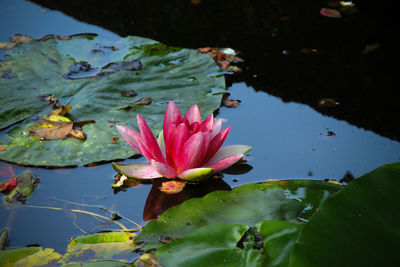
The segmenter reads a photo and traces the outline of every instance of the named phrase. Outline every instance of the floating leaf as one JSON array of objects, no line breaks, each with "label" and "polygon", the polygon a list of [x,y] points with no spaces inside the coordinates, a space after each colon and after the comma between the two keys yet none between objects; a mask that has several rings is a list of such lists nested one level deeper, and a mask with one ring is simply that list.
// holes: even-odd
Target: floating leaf
[{"label": "floating leaf", "polygon": [[136,91],[132,90],[121,90],[120,92],[122,96],[129,97],[133,97],[137,95]]},{"label": "floating leaf", "polygon": [[221,49],[217,48],[206,47],[204,48],[200,48],[196,50],[200,52],[201,53],[205,53],[207,54],[215,60],[220,66],[223,71],[235,73],[239,73],[242,71],[239,67],[231,65],[233,63],[243,62],[243,59],[237,57],[238,52],[230,48],[225,48]]},{"label": "floating leaf", "polygon": [[184,181],[165,181],[167,182],[162,182],[161,191],[167,194],[176,194],[182,191],[184,188],[186,184],[186,182]]},{"label": "floating leaf", "polygon": [[255,227],[251,227],[239,224],[223,223],[210,224],[199,229],[181,239],[165,245],[156,250],[155,255],[163,266],[267,266],[290,266],[290,253],[301,228],[301,225],[295,223],[283,221],[264,221]]},{"label": "floating leaf", "polygon": [[310,267],[315,266],[398,266],[397,252],[400,235],[398,204],[400,200],[398,189],[400,185],[400,163],[395,163],[382,166],[367,174],[352,181],[345,187],[337,193],[327,198],[307,224],[306,223],[293,251],[293,262],[300,266]]},{"label": "floating leaf", "polygon": [[241,100],[235,100],[228,97],[228,94],[225,94],[223,98],[222,103],[223,105],[229,108],[235,108],[240,105]]},{"label": "floating leaf", "polygon": [[341,14],[338,10],[334,9],[327,8],[323,8],[320,10],[320,14],[326,17],[337,18],[341,18]]},{"label": "floating leaf", "polygon": [[[209,219],[215,214],[201,210],[197,213],[198,203],[209,204],[204,202],[207,197],[192,200],[167,211],[156,221],[158,225],[149,223],[143,230],[150,239],[148,226],[160,234],[159,239],[161,246],[157,246],[154,254],[163,266],[284,266],[292,267],[327,266],[398,266],[396,250],[400,237],[398,222],[400,218],[396,204],[400,202],[400,197],[397,190],[400,185],[400,162],[383,166],[351,182],[339,191],[326,197],[311,208],[312,216],[301,222],[291,221],[290,217],[283,220],[264,220],[253,226],[244,220],[243,214],[248,212],[249,206],[244,206],[231,215],[229,206],[222,212],[214,201],[212,206],[222,213],[219,220]],[[182,236],[168,234],[169,242],[160,242],[165,235],[158,231],[167,227],[172,222],[184,229]],[[296,195],[287,194],[287,198],[307,203],[311,195],[298,187]],[[268,200],[261,196],[265,206],[274,201],[281,209],[282,214],[287,207],[287,203],[278,198]],[[195,225],[189,230],[179,222],[187,219],[192,226],[192,218],[196,218]],[[219,198],[214,200],[225,200],[231,205],[236,205],[231,199]],[[235,188],[231,193],[238,189],[244,190],[248,185]],[[189,206],[184,205],[189,202],[195,208],[191,211]],[[243,224],[232,223],[241,220]],[[205,225],[196,221],[206,221]],[[312,183],[305,186],[308,190]],[[256,202],[254,209],[259,208]],[[183,212],[189,208],[188,214]]]},{"label": "floating leaf", "polygon": [[4,198],[6,202],[8,202],[19,201],[24,203],[29,196],[33,193],[34,189],[37,185],[39,183],[39,179],[35,176],[32,175],[30,171],[26,171],[15,179],[17,184]]},{"label": "floating leaf", "polygon": [[31,136],[35,136],[40,138],[44,140],[54,140],[67,138],[68,135],[71,131],[73,127],[73,122],[69,121],[70,122],[60,121],[62,120],[56,121],[48,119],[42,119],[36,123],[29,129],[29,133]]},{"label": "floating leaf", "polygon": [[146,225],[138,236],[137,240],[146,242],[145,248],[156,248],[163,244],[159,242],[159,236],[169,236],[175,238],[181,238],[194,231],[208,224],[218,223],[223,222],[240,224],[252,226],[264,220],[285,220],[300,223],[308,219],[321,203],[328,195],[337,191],[341,186],[329,183],[317,181],[276,181],[257,184],[251,184],[237,187],[231,191],[218,191],[211,193],[200,199],[191,199],[178,206],[170,208],[160,216],[157,220],[151,221]]},{"label": "floating leaf", "polygon": [[324,107],[328,108],[337,107],[335,106],[339,105],[339,101],[338,103],[335,99],[329,98],[324,98],[319,100],[317,105],[320,107]]},{"label": "floating leaf", "polygon": [[12,178],[6,181],[0,183],[0,192],[3,192],[10,191],[16,187],[17,185],[17,178],[15,177],[13,178]]},{"label": "floating leaf", "polygon": [[[110,143],[110,139],[119,134],[109,121],[117,121],[137,130],[136,115],[141,114],[155,133],[161,131],[164,111],[168,102],[174,100],[182,111],[188,110],[193,104],[198,104],[202,114],[210,114],[220,106],[222,96],[208,93],[213,90],[225,91],[225,81],[222,75],[212,75],[220,70],[218,65],[209,57],[194,50],[167,46],[153,40],[137,37],[127,37],[114,42],[101,40],[92,35],[78,35],[74,36],[48,36],[19,45],[7,51],[7,60],[0,62],[0,73],[9,77],[0,78],[0,86],[2,93],[0,100],[0,129],[6,129],[0,137],[3,148],[0,152],[0,159],[19,164],[41,166],[69,166],[84,165],[94,162],[123,159],[137,154],[126,142]],[[81,130],[87,135],[86,141],[69,138],[62,139],[58,133],[50,140],[42,141],[38,138],[26,134],[37,121],[37,117],[46,118],[49,113],[60,108],[62,104],[67,103],[73,107],[66,116],[74,122],[92,120],[97,123],[83,125]],[[138,95],[127,97],[120,92],[133,89]],[[129,106],[136,102],[135,106],[126,110],[120,108]]]},{"label": "floating leaf", "polygon": [[62,255],[49,248],[44,249],[40,247],[32,247],[4,250],[0,250],[0,266],[57,266],[61,265],[66,266],[74,266],[83,264],[83,266],[127,266],[129,262],[133,261],[135,255],[130,251],[137,246],[132,240],[134,233],[118,232],[107,232],[87,235],[78,237],[74,239],[69,243],[66,254]]}]

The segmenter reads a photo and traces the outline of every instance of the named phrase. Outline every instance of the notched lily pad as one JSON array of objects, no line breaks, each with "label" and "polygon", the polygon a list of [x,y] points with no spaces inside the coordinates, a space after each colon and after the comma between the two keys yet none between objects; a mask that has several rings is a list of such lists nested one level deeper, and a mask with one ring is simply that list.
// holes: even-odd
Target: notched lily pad
[{"label": "notched lily pad", "polygon": [[[0,129],[4,130],[0,136],[0,142],[4,148],[0,153],[0,159],[18,164],[40,166],[67,166],[86,165],[92,162],[101,162],[127,158],[137,154],[126,142],[111,142],[114,136],[120,136],[115,128],[110,126],[110,121],[116,121],[131,128],[137,128],[135,118],[138,113],[147,120],[150,128],[156,133],[161,130],[165,108],[169,101],[175,100],[181,110],[187,110],[194,104],[198,104],[202,114],[209,114],[219,108],[222,95],[207,94],[214,88],[226,92],[224,77],[211,75],[220,70],[217,64],[209,57],[194,50],[167,46],[156,41],[144,38],[130,36],[113,42],[99,39],[94,35],[83,34],[71,36],[46,36],[40,39],[18,44],[13,48],[7,50],[7,60],[0,62],[0,76],[5,75],[11,78],[0,78],[0,86],[2,93],[0,100]],[[63,115],[74,122],[73,129],[69,123],[56,123],[55,133],[38,134],[36,129],[37,118],[46,119],[50,115]],[[86,142],[71,138],[63,138],[69,130],[71,135],[84,139],[82,133],[86,134]],[[83,125],[80,130],[76,121],[92,121],[97,122]],[[196,82],[189,81],[187,77],[196,77]],[[66,112],[67,103],[74,107]],[[49,58],[57,61],[49,64]],[[40,141],[41,137],[52,141]],[[39,138],[31,134],[37,134]]]}]

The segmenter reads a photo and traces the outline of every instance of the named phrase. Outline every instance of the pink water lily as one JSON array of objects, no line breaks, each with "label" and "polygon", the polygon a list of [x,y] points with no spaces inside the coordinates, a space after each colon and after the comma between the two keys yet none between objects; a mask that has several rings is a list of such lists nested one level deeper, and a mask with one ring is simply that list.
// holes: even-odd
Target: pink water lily
[{"label": "pink water lily", "polygon": [[161,177],[172,178],[178,178],[190,181],[199,181],[208,178],[214,174],[231,166],[243,158],[245,153],[252,149],[246,145],[232,145],[221,148],[230,130],[230,126],[222,131],[222,121],[214,119],[213,114],[210,114],[202,123],[200,111],[197,105],[193,105],[187,112],[183,118],[176,104],[171,100],[167,107],[164,118],[163,129],[156,140],[146,122],[140,115],[137,115],[137,120],[140,133],[125,126],[117,126],[118,131],[128,144],[147,159],[151,163],[143,163],[124,165],[113,163],[114,168],[120,173],[132,178],[143,179],[152,179]]}]

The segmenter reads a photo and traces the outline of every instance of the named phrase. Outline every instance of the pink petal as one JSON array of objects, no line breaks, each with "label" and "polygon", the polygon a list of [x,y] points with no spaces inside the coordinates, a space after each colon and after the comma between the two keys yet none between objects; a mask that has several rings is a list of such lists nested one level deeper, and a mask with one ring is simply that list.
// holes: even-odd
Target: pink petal
[{"label": "pink petal", "polygon": [[208,178],[214,173],[212,168],[192,168],[194,169],[189,169],[179,174],[178,177],[184,180],[195,182],[198,182],[204,180]]},{"label": "pink petal", "polygon": [[0,183],[0,192],[3,192],[10,191],[16,187],[17,185],[17,178],[15,177],[13,178],[12,178],[6,181]]},{"label": "pink petal", "polygon": [[165,162],[165,159],[152,132],[148,126],[145,120],[139,115],[137,115],[137,119],[139,128],[142,136],[143,144],[146,146],[152,157],[154,159],[161,162]]},{"label": "pink petal", "polygon": [[178,174],[175,169],[174,169],[168,165],[160,162],[154,161],[156,160],[151,160],[151,164],[155,170],[159,173],[164,177],[169,178],[175,178],[179,175]]},{"label": "pink petal", "polygon": [[181,152],[175,160],[175,162],[177,165],[178,172],[181,172],[191,168],[198,167],[200,162],[202,161],[203,151],[204,136],[202,132],[199,132],[188,138],[181,150]]},{"label": "pink petal", "polygon": [[341,13],[337,10],[335,9],[323,8],[320,10],[320,14],[327,17],[336,18],[341,18]]},{"label": "pink petal", "polygon": [[214,118],[213,113],[212,112],[202,123],[200,129],[200,130],[204,132],[208,131],[212,131],[213,130]]},{"label": "pink petal", "polygon": [[212,133],[212,137],[214,137],[221,131],[222,125],[222,120],[218,119],[219,120],[214,120],[213,125]]},{"label": "pink petal", "polygon": [[142,151],[140,150],[139,143],[139,141],[140,143],[142,138],[140,134],[134,130],[131,129],[125,126],[117,125],[119,126],[116,126],[117,129],[121,135],[129,145],[139,153],[142,154]]},{"label": "pink petal", "polygon": [[175,131],[174,135],[171,140],[171,142],[172,146],[171,146],[169,155],[174,163],[173,165],[175,166],[177,165],[175,160],[179,157],[182,148],[189,137],[189,131],[185,124],[186,123],[183,123],[179,124]]},{"label": "pink petal", "polygon": [[169,163],[168,155],[170,152],[172,144],[171,142],[176,126],[182,122],[182,117],[180,112],[177,106],[174,101],[170,101],[166,109],[164,118],[163,127],[164,136],[166,153],[167,160]]},{"label": "pink petal", "polygon": [[145,179],[152,179],[162,177],[162,175],[155,170],[150,164],[146,163],[141,163],[125,165],[118,164],[114,162],[112,164],[114,169],[120,174],[123,175],[127,176],[128,178]]},{"label": "pink petal", "polygon": [[214,169],[214,173],[216,173],[225,169],[231,166],[237,162],[242,158],[244,157],[244,154],[238,154],[240,155],[236,155],[229,157],[225,158],[217,162],[210,165],[206,165],[205,167],[212,168]]},{"label": "pink petal", "polygon": [[164,117],[163,128],[164,133],[165,137],[165,143],[168,143],[171,131],[170,126],[173,125],[177,125],[181,123],[182,121],[182,117],[180,112],[177,106],[174,101],[170,101],[166,109]]},{"label": "pink petal", "polygon": [[170,101],[166,109],[164,119],[164,129],[166,125],[167,126],[169,126],[171,124],[180,124],[182,121],[182,117],[178,107],[177,106],[174,101]]},{"label": "pink petal", "polygon": [[224,142],[226,138],[229,133],[231,126],[228,127],[219,133],[212,139],[206,155],[205,156],[201,165],[205,164],[212,158],[222,145]]},{"label": "pink petal", "polygon": [[168,131],[168,138],[166,133],[164,130],[164,138],[165,148],[165,152],[167,163],[171,165],[171,166],[174,165],[173,157],[172,156],[172,152],[174,149],[174,145],[173,143],[174,137],[177,131],[176,128],[178,127],[174,124],[171,124],[168,128],[167,133]]},{"label": "pink petal", "polygon": [[200,111],[197,105],[193,105],[187,112],[185,115],[183,120],[186,121],[191,125],[196,122],[199,124],[201,124],[201,116]]},{"label": "pink petal", "polygon": [[245,154],[251,150],[252,148],[251,146],[245,145],[230,145],[228,146],[222,147],[222,148],[218,150],[218,152],[210,159],[211,160],[204,165],[211,165],[225,158],[241,154]]},{"label": "pink petal", "polygon": [[139,145],[140,151],[141,149],[141,153],[150,163],[150,161],[155,158],[154,157],[152,153],[149,149],[148,146],[145,145],[144,142],[140,142]]},{"label": "pink petal", "polygon": [[204,159],[205,154],[206,155],[211,143],[212,137],[212,132],[210,131],[205,131],[207,132],[203,132],[204,137],[203,154],[202,158]]}]

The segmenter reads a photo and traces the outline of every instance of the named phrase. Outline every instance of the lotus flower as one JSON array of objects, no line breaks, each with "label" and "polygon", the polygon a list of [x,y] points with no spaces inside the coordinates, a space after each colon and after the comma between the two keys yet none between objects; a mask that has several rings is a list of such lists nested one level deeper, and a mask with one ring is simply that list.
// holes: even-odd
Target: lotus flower
[{"label": "lotus flower", "polygon": [[200,112],[197,105],[193,105],[187,112],[183,118],[176,104],[171,100],[167,107],[164,118],[163,129],[156,140],[146,122],[140,115],[137,115],[137,120],[140,131],[140,133],[125,126],[117,126],[118,131],[128,144],[139,153],[143,155],[149,162],[136,164],[124,165],[113,163],[115,170],[131,178],[142,179],[152,179],[161,177],[172,178],[178,178],[189,181],[200,181],[210,177],[214,174],[223,170],[231,166],[243,158],[245,153],[252,149],[246,145],[232,145],[221,148],[230,130],[230,126],[221,131],[222,121],[215,119],[212,113],[202,122]]}]

